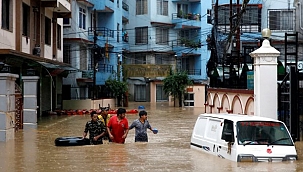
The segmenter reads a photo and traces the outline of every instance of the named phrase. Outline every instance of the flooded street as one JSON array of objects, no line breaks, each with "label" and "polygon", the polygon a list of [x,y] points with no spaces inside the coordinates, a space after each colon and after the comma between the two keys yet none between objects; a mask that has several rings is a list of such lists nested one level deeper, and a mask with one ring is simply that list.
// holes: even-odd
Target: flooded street
[{"label": "flooded street", "polygon": [[[303,171],[303,158],[302,154],[303,146],[302,142],[296,142],[299,160],[295,162],[249,163],[238,163],[223,159],[190,149],[190,139],[193,127],[198,114],[202,113],[204,108],[180,108],[168,107],[168,103],[159,103],[150,105],[149,103],[133,103],[126,109],[137,109],[138,105],[144,105],[148,113],[148,118],[151,125],[159,130],[159,134],[153,134],[150,130],[148,133],[149,139],[149,143],[134,143],[135,130],[130,130],[125,144],[107,144],[92,146],[82,146],[56,147],[54,141],[56,138],[66,136],[82,136],[85,124],[90,119],[90,115],[58,116],[43,117],[39,122],[37,128],[28,126],[23,130],[18,131],[14,140],[6,142],[0,142],[0,172],[46,172],[61,171],[68,172],[99,171],[132,171],[183,171],[193,172],[212,171],[232,171],[236,172],[249,171],[265,171],[286,172]],[[133,120],[138,119],[138,114],[126,114],[130,125]]]}]

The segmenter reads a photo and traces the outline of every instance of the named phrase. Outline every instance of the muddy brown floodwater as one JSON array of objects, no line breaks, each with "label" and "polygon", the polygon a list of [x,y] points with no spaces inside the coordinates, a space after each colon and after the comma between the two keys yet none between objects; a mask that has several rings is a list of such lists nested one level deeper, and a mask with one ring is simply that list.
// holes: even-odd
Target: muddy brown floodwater
[{"label": "muddy brown floodwater", "polygon": [[[56,116],[44,117],[40,119],[37,126],[28,126],[24,129],[16,132],[15,139],[5,142],[0,142],[0,172],[84,172],[128,171],[133,172],[137,171],[144,172],[148,171],[155,172],[168,171],[181,172],[201,172],[232,171],[236,172],[249,171],[261,171],[286,172],[303,171],[303,159],[302,154],[303,146],[302,142],[296,142],[297,151],[299,156],[299,160],[294,162],[238,163],[223,159],[200,152],[190,148],[190,138],[195,121],[198,115],[204,111],[203,108],[190,108],[168,107],[168,103],[158,103],[154,104],[146,103],[131,103],[127,109],[133,109],[138,107],[138,105],[144,105],[148,113],[148,118],[151,125],[159,130],[158,134],[148,133],[149,139],[149,143],[134,143],[134,130],[130,130],[125,144],[107,144],[92,146],[80,146],[58,147],[54,146],[54,141],[57,137],[70,136],[82,136],[86,121],[90,120],[90,115]],[[138,114],[126,114],[130,124],[135,118],[138,118]]]}]

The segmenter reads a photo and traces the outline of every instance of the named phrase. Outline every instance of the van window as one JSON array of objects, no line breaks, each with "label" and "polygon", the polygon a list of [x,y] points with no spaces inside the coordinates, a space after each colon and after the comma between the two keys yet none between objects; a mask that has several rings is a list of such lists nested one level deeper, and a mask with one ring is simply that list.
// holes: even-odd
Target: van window
[{"label": "van window", "polygon": [[228,120],[224,120],[224,126],[222,131],[222,135],[221,139],[226,141],[233,142],[234,142],[234,134],[233,125],[233,121]]},{"label": "van window", "polygon": [[238,144],[241,145],[257,144],[276,145],[286,145],[293,146],[293,143],[289,134],[288,131],[283,123],[278,122],[264,121],[239,121],[241,122],[237,122]]},{"label": "van window", "polygon": [[218,135],[221,131],[222,130],[221,125],[221,120],[217,119],[209,119],[208,126],[206,126],[207,130],[206,135],[207,138],[213,141],[217,141]]},{"label": "van window", "polygon": [[205,129],[207,121],[207,118],[198,118],[198,119],[195,130],[194,132],[196,136],[204,138],[202,137],[204,137]]}]

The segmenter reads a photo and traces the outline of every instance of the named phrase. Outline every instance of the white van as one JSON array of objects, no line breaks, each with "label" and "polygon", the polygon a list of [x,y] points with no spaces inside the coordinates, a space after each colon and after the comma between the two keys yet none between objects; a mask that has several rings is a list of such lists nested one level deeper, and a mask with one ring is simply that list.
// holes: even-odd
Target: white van
[{"label": "white van", "polygon": [[201,114],[197,119],[194,127],[191,139],[191,147],[214,155],[223,158],[238,162],[249,161],[253,162],[264,161],[272,162],[275,161],[288,161],[297,160],[297,154],[294,143],[287,128],[283,122],[269,118],[254,116],[231,114]]}]

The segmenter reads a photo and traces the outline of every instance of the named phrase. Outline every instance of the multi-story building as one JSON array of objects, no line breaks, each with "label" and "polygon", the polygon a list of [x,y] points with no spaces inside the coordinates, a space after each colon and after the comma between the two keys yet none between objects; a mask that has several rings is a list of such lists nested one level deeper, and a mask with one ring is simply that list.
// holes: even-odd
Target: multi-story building
[{"label": "multi-story building", "polygon": [[38,115],[42,115],[42,112],[47,111],[51,111],[61,106],[62,94],[62,78],[69,74],[70,71],[74,71],[76,69],[70,67],[70,65],[63,63],[63,43],[62,39],[63,35],[63,18],[67,18],[70,17],[71,11],[70,2],[67,0],[25,0],[21,1],[17,0],[1,0],[1,10],[0,49],[0,62],[5,64],[1,71],[1,72],[12,73],[19,75],[19,77],[16,82],[22,88],[22,77],[25,75],[30,75],[27,72],[31,71],[30,74],[39,76],[38,93],[37,97]]},{"label": "multi-story building", "polygon": [[125,34],[124,27],[125,23],[128,22],[128,5],[123,1],[115,0],[117,1],[109,0],[100,1],[94,0],[78,0],[72,2],[72,6],[73,10],[71,19],[66,19],[64,25],[64,46],[65,60],[73,66],[80,69],[80,71],[69,75],[64,82],[64,90],[66,90],[64,99],[100,99],[108,96],[104,89],[105,81],[110,78],[117,79],[122,79],[121,72],[122,50],[129,48],[127,34]]},{"label": "multi-story building", "polygon": [[[250,56],[249,53],[261,46],[260,44],[263,39],[261,33],[262,29],[269,28],[272,32],[270,39],[273,46],[281,52],[280,56],[278,58],[279,64],[284,65],[279,67],[294,65],[298,56],[297,41],[295,19],[295,7],[291,1],[278,1],[280,2],[267,1],[261,2],[256,0],[246,1],[239,1],[231,3],[223,0],[215,4],[213,9],[212,22],[214,29],[212,36],[212,55],[208,67],[209,75],[211,79],[211,86],[229,88],[246,88],[246,71],[253,71],[253,60]],[[281,76],[284,72],[280,72]],[[300,5],[296,7],[299,9]]]},{"label": "multi-story building", "polygon": [[204,92],[199,95],[199,87],[202,83],[207,81],[206,68],[206,64],[210,55],[210,51],[208,50],[206,41],[209,34],[211,34],[211,28],[207,21],[207,9],[211,9],[211,2],[207,2],[203,1],[203,6],[201,0],[191,0],[187,1],[179,0],[157,0],[153,1],[143,0],[129,1],[129,6],[133,9],[129,13],[129,21],[126,26],[126,30],[129,38],[129,49],[123,52],[123,68],[124,76],[129,85],[130,100],[137,101],[157,102],[162,101],[170,101],[168,95],[164,93],[162,80],[168,75],[170,69],[177,70],[182,70],[186,71],[194,82],[194,88],[185,97],[185,106],[193,106],[200,107],[204,106],[203,97]]},{"label": "multi-story building", "polygon": [[71,8],[73,9],[71,13],[71,18],[64,18],[63,23],[64,31],[63,38],[64,42],[63,53],[64,57],[63,59],[65,63],[68,63],[79,70],[68,75],[63,81],[63,100],[78,99],[83,99],[92,98],[93,94],[93,76],[92,55],[91,50],[92,52],[93,43],[89,37],[89,29],[92,25],[93,11],[94,4],[88,1],[76,0],[71,1]]},{"label": "multi-story building", "polygon": [[129,8],[128,4],[121,0],[107,0],[103,1],[91,0],[95,4],[94,9],[96,12],[95,22],[95,26],[90,27],[89,33],[91,40],[94,40],[96,50],[94,51],[95,67],[97,68],[95,82],[99,89],[96,93],[99,97],[109,94],[104,90],[105,81],[110,78],[120,80],[122,80],[122,70],[121,66],[122,58],[122,51],[128,49],[128,38],[127,34],[125,30],[125,26],[128,21],[129,13]]}]

